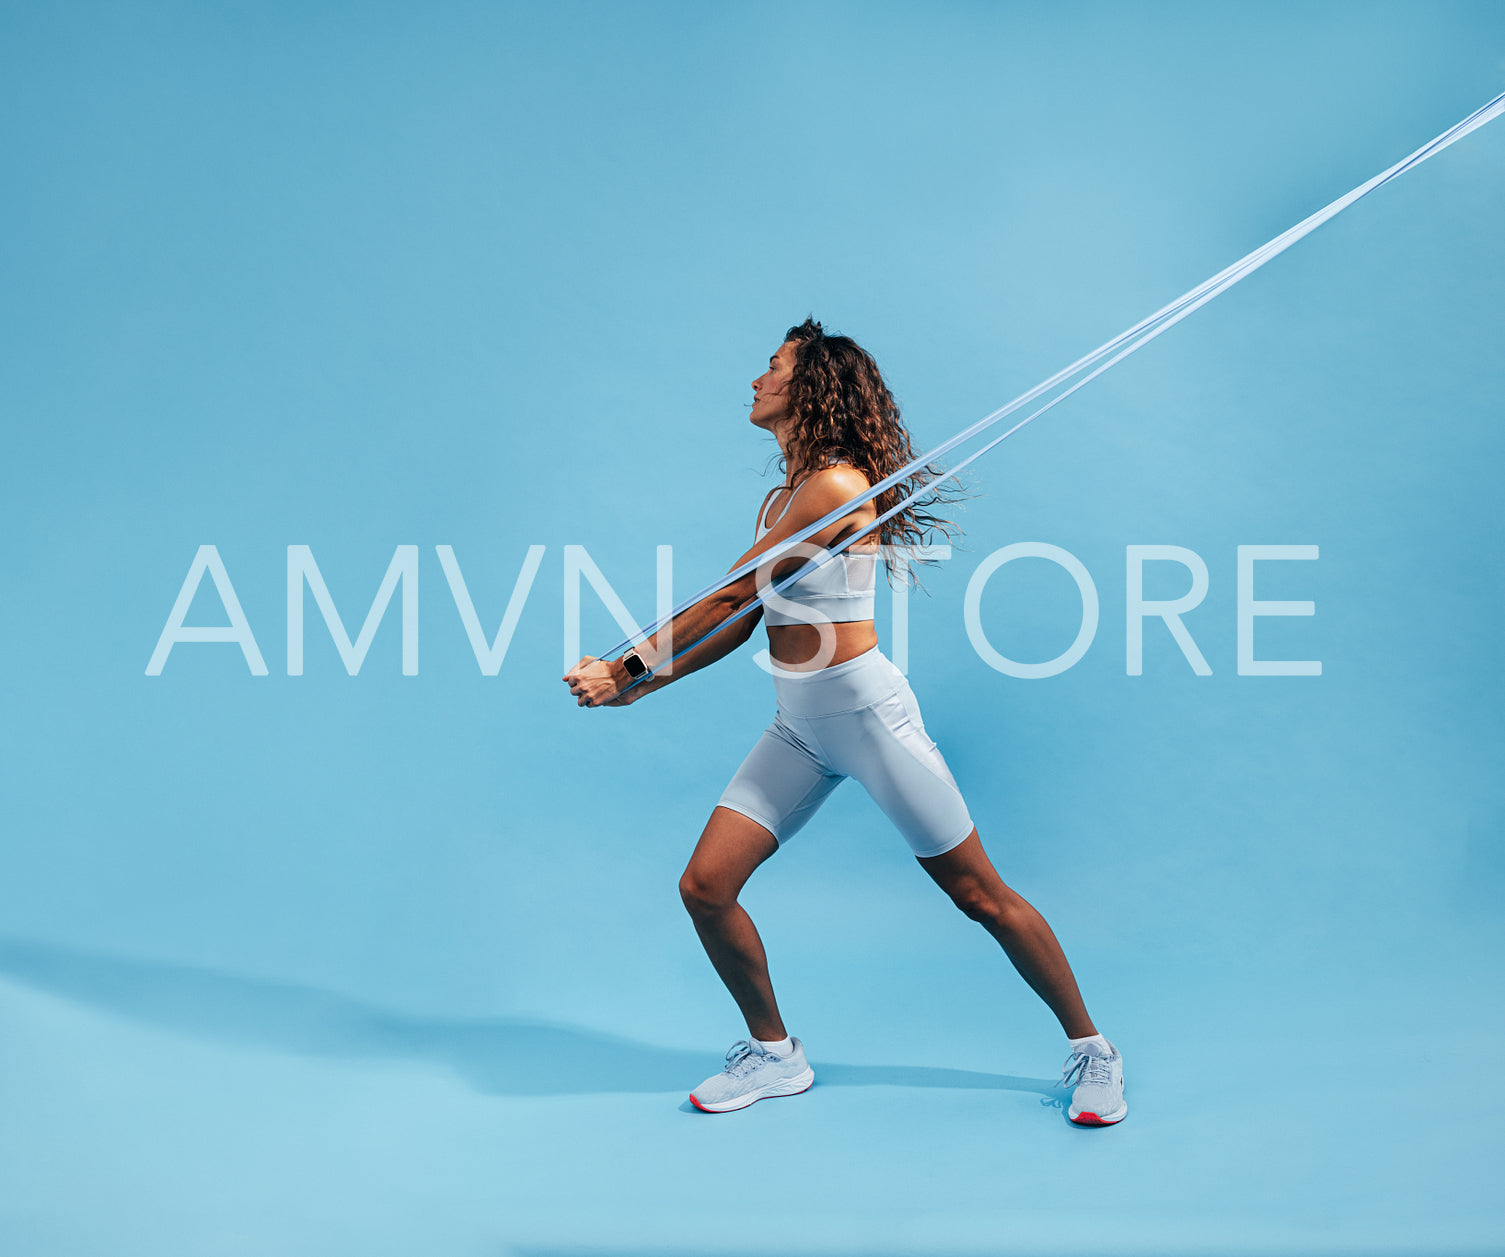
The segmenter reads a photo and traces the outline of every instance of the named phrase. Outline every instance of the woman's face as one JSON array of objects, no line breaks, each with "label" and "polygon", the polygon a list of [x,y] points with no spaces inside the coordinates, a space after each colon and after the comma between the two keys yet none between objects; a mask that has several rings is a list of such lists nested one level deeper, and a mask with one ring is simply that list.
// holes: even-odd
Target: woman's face
[{"label": "woman's face", "polygon": [[769,430],[788,416],[787,390],[793,374],[796,347],[794,342],[785,342],[770,359],[769,369],[752,382],[754,400],[749,418],[754,425]]}]

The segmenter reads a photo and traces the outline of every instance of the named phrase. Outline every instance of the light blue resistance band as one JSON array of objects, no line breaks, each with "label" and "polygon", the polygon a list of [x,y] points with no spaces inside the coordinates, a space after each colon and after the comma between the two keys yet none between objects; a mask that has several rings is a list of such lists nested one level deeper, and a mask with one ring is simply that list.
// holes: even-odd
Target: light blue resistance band
[{"label": "light blue resistance band", "polygon": [[[896,504],[858,532],[807,560],[804,567],[771,587],[773,592],[782,592],[945,481],[959,474],[968,464],[1294,244],[1369,193],[1505,113],[1504,92],[1414,152],[1305,219],[1077,361],[909,463],[792,536],[731,571],[681,603],[651,625],[618,643],[598,658],[605,658],[633,644],[642,644],[683,611],[781,555],[990,426],[1096,364],[1100,364],[1023,419]],[[662,670],[763,603],[763,593],[675,654],[657,670]],[[629,690],[646,676],[625,687]]]}]

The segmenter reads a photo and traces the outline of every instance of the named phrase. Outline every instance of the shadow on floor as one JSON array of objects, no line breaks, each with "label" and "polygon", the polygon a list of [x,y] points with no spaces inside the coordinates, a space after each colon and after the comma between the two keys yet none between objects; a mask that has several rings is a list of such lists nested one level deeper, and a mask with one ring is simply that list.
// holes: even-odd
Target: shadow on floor
[{"label": "shadow on floor", "polygon": [[[391,1013],[327,991],[179,965],[92,953],[26,940],[0,938],[0,974],[46,993],[146,1025],[199,1038],[313,1056],[407,1059],[447,1064],[482,1093],[512,1095],[683,1092],[717,1069],[717,1053],[654,1046],[577,1027],[516,1018],[446,1019]],[[819,1086],[894,1086],[1023,1091],[1056,1097],[1055,1081],[935,1067],[835,1064],[812,1058]]]}]

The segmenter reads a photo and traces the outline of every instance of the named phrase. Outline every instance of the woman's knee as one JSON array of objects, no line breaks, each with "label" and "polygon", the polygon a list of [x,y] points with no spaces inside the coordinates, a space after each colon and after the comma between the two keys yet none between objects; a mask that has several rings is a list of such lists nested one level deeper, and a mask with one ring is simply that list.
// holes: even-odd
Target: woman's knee
[{"label": "woman's knee", "polygon": [[679,882],[679,889],[682,901],[692,916],[711,916],[725,911],[736,903],[739,888],[721,879],[706,875],[691,866],[682,875]]},{"label": "woman's knee", "polygon": [[969,919],[990,927],[1012,928],[1019,924],[1017,898],[1001,885],[990,885],[979,878],[966,877],[962,879],[948,890],[953,902]]},{"label": "woman's knee", "polygon": [[988,923],[996,914],[998,905],[996,897],[976,879],[966,879],[949,888],[950,897],[957,908],[970,919],[982,923]]}]

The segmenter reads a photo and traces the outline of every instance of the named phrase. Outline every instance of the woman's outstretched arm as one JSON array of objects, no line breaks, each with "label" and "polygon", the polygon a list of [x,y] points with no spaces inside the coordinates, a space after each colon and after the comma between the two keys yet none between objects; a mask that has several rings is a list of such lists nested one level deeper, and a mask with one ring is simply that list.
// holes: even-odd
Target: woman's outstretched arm
[{"label": "woman's outstretched arm", "polygon": [[[627,706],[644,695],[711,664],[740,647],[752,636],[763,615],[763,608],[759,606],[747,616],[712,633],[688,652],[672,663],[672,668],[664,672],[656,672],[633,686],[623,669],[623,691],[602,705]],[[694,633],[686,628],[686,640],[694,640]]]},{"label": "woman's outstretched arm", "polygon": [[[654,674],[634,684],[620,658],[611,662],[586,655],[564,677],[580,706],[626,706],[653,689],[658,689],[725,656],[748,640],[762,616],[761,606],[729,626],[717,628],[756,596],[756,586],[749,586],[756,576],[754,572],[684,610],[636,650]],[[678,660],[671,657],[688,643],[699,642]],[[789,565],[786,572],[796,570],[802,561]]]}]

